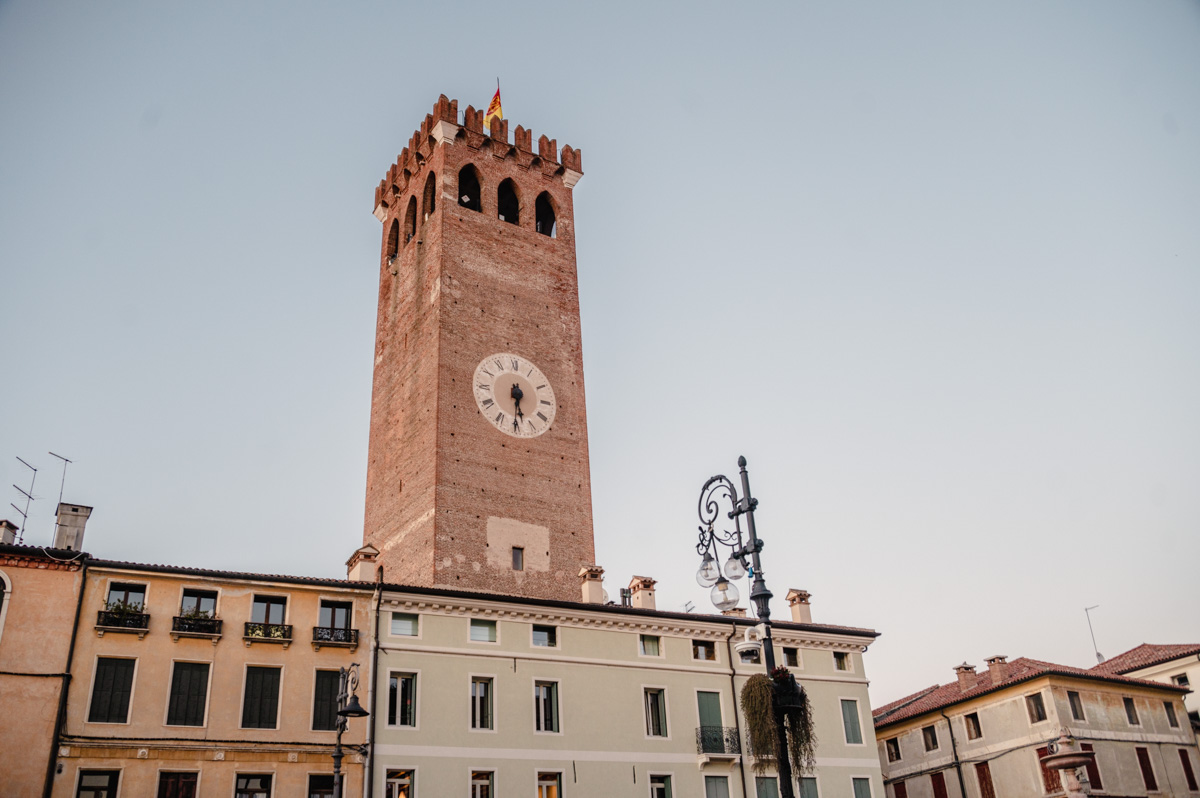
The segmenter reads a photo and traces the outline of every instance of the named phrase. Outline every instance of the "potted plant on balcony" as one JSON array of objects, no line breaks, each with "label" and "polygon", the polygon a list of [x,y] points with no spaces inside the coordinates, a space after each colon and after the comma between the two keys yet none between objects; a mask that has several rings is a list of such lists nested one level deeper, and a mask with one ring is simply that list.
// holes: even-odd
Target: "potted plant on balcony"
[{"label": "potted plant on balcony", "polygon": [[143,626],[143,604],[124,600],[108,600],[105,605],[105,613],[103,625],[118,627],[126,627],[139,628]]},{"label": "potted plant on balcony", "polygon": [[[794,676],[785,667],[777,667],[770,675],[756,674],[748,679],[741,692],[741,701],[743,713],[747,720],[748,734],[754,771],[760,774],[765,773],[769,765],[780,756],[784,748],[796,773],[811,773],[814,768],[817,743],[811,707],[806,691],[796,681]],[[786,745],[782,744],[777,731],[776,712],[782,717],[786,730]]]},{"label": "potted plant on balcony", "polygon": [[200,632],[211,633],[218,622],[215,613],[200,608],[195,605],[182,610],[177,617],[177,628],[182,631]]}]

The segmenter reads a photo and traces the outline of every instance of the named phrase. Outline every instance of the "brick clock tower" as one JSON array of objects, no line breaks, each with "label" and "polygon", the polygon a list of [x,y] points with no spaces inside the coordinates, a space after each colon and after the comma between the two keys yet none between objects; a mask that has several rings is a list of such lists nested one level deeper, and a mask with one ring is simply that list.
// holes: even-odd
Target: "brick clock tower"
[{"label": "brick clock tower", "polygon": [[517,125],[509,142],[508,121],[498,121],[485,133],[482,111],[467,107],[459,123],[457,103],[442,96],[376,189],[374,212],[383,227],[367,482],[364,543],[377,548],[387,582],[579,601],[579,569],[595,562],[572,200],[572,188],[582,176],[580,153],[542,135],[533,148],[531,132]]}]

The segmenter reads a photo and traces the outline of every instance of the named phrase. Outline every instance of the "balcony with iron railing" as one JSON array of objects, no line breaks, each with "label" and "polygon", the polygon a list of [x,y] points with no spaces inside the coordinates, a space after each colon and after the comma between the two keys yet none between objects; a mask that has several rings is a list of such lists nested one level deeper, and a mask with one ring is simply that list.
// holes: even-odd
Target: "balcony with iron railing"
[{"label": "balcony with iron railing", "polygon": [[293,627],[289,624],[275,624],[256,622],[245,622],[243,638],[247,647],[256,642],[275,643],[282,644],[285,649],[289,646],[293,639]]},{"label": "balcony with iron railing", "polygon": [[711,761],[730,761],[737,760],[742,752],[737,728],[733,727],[713,726],[701,726],[696,729],[697,752],[701,759],[701,764]]},{"label": "balcony with iron railing", "polygon": [[222,635],[222,619],[205,615],[196,615],[186,614],[173,617],[171,635],[176,642],[182,637],[211,639],[214,645]]},{"label": "balcony with iron railing", "polygon": [[312,643],[314,650],[319,650],[322,646],[333,647],[342,647],[356,649],[358,645],[358,629],[331,627],[319,627],[313,627],[313,634]]},{"label": "balcony with iron railing", "polygon": [[95,628],[98,636],[103,637],[106,632],[135,633],[140,640],[148,633],[150,613],[141,612],[139,606],[138,611],[123,608],[119,609],[107,609],[98,611]]}]

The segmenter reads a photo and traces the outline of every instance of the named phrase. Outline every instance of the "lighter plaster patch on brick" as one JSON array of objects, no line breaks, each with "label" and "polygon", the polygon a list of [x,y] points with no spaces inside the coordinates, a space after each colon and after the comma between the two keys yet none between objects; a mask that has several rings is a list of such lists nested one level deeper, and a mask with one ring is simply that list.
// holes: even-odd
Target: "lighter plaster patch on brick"
[{"label": "lighter plaster patch on brick", "polygon": [[549,528],[526,523],[514,519],[494,517],[487,517],[487,564],[492,568],[512,570],[512,547],[520,547],[524,549],[524,567],[526,571],[548,572],[550,568],[549,548],[550,532]]}]

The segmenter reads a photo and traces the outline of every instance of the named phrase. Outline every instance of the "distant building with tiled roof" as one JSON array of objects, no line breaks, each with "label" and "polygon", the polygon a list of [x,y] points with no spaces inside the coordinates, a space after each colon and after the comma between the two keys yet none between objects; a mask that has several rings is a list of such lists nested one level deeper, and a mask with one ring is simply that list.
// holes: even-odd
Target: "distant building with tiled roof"
[{"label": "distant building with tiled roof", "polygon": [[1086,773],[1091,791],[1116,796],[1149,795],[1196,796],[1200,757],[1182,705],[1187,688],[1119,673],[1084,669],[1022,657],[1009,662],[1005,656],[987,658],[988,668],[980,674],[967,662],[955,667],[956,681],[928,687],[875,709],[873,716],[887,794],[891,798],[995,798],[999,796],[1052,796],[1064,794],[1057,771],[1043,769],[1039,759],[1064,727],[1096,758]]},{"label": "distant building with tiled roof", "polygon": [[1200,741],[1200,700],[1193,685],[1200,684],[1200,643],[1176,644],[1150,644],[1144,643],[1096,666],[1092,670],[1099,673],[1116,674],[1171,684],[1193,690],[1184,699],[1188,714],[1198,741]]}]

